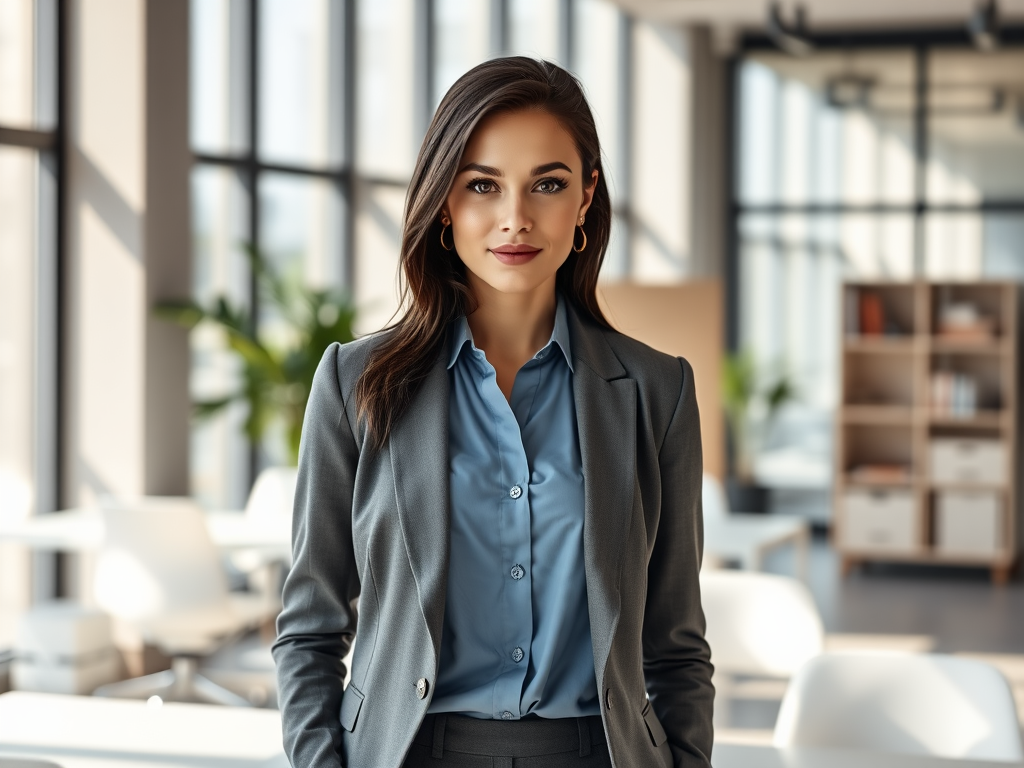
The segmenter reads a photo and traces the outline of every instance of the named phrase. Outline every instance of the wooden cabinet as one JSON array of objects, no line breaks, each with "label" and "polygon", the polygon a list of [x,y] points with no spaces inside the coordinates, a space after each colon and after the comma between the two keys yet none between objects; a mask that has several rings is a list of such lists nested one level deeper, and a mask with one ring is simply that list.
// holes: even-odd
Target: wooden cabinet
[{"label": "wooden cabinet", "polygon": [[852,282],[843,286],[842,391],[836,426],[835,543],[842,556],[845,570],[868,559],[989,567],[997,584],[1006,581],[1019,549],[1020,412],[1018,405],[1020,344],[1019,285],[1008,282]]}]

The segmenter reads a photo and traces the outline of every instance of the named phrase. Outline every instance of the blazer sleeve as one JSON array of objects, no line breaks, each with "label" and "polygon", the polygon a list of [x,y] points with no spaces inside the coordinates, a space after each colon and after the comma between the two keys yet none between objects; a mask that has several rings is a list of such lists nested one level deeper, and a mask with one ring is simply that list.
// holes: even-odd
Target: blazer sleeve
[{"label": "blazer sleeve", "polygon": [[679,357],[682,373],[681,390],[658,456],[662,488],[660,517],[654,546],[648,566],[648,586],[643,633],[643,655],[645,678],[651,705],[665,729],[676,768],[709,768],[713,738],[712,716],[714,693],[709,647],[705,639],[705,619],[701,605],[699,575],[703,550],[702,483],[702,455],[699,418],[692,369],[688,362]]},{"label": "blazer sleeve", "polygon": [[342,661],[352,642],[356,628],[360,584],[355,561],[351,523],[354,482],[359,453],[346,411],[339,379],[339,344],[333,344],[325,353],[317,369],[305,413],[300,446],[298,478],[293,515],[293,564],[283,589],[283,609],[277,621],[278,636],[272,650],[276,665],[285,750],[293,766],[341,766],[339,714],[345,671]]}]

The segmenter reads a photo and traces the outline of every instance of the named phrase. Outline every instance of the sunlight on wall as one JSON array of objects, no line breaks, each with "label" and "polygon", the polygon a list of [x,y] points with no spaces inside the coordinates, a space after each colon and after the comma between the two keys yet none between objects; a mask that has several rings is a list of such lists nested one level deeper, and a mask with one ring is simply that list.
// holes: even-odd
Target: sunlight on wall
[{"label": "sunlight on wall", "polygon": [[691,168],[688,152],[690,124],[686,118],[691,91],[685,35],[682,30],[638,22],[634,30],[634,108],[632,157],[634,230],[632,245],[632,277],[641,282],[676,282],[687,274],[692,255],[689,250],[691,224],[685,191]]}]

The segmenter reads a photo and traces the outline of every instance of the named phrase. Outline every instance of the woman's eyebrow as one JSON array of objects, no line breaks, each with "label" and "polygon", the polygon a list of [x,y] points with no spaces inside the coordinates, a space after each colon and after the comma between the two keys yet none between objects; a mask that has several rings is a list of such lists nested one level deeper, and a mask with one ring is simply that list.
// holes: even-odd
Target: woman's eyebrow
[{"label": "woman's eyebrow", "polygon": [[[503,171],[494,167],[487,166],[477,163],[469,163],[459,170],[459,174],[469,171],[474,171],[486,175],[498,177],[504,177]],[[530,175],[535,176],[544,174],[554,170],[563,170],[571,173],[571,169],[564,163],[559,161],[555,161],[538,166],[533,168]]]},{"label": "woman's eyebrow", "polygon": [[503,177],[503,172],[496,168],[489,166],[482,165],[478,163],[470,163],[459,170],[459,174],[469,171],[474,171],[486,175],[498,177]]}]

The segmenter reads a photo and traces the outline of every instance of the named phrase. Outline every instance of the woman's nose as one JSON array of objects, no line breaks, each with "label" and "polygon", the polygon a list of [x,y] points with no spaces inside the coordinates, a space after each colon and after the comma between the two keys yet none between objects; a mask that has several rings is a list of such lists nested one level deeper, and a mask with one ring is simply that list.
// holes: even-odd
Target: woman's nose
[{"label": "woman's nose", "polygon": [[508,233],[529,232],[532,228],[533,223],[527,203],[521,196],[515,195],[509,197],[502,211],[500,225],[502,231]]}]

